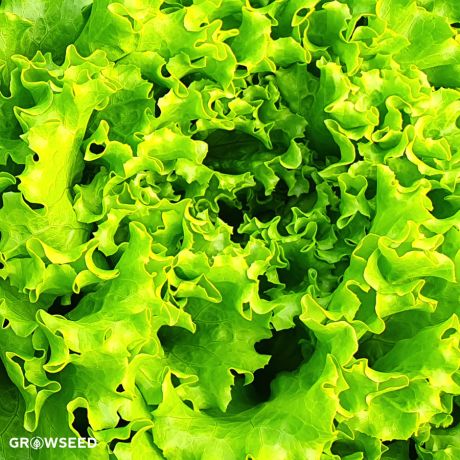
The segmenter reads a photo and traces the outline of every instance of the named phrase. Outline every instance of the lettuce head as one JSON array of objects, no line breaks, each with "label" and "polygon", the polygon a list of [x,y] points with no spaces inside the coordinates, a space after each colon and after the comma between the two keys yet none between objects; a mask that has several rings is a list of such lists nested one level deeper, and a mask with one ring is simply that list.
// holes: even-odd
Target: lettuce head
[{"label": "lettuce head", "polygon": [[[126,460],[149,459],[186,460],[455,460],[460,458],[460,80],[460,3],[456,0],[2,0],[0,7],[0,459]],[[96,440],[79,448],[39,445],[50,438]],[[10,442],[18,437],[27,440],[22,446]]]}]

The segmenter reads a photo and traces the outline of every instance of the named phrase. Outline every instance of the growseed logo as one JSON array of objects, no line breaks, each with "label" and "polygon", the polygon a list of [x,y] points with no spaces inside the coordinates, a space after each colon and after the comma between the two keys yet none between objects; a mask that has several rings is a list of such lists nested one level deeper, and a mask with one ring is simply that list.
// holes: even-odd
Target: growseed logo
[{"label": "growseed logo", "polygon": [[9,446],[14,449],[25,449],[30,448],[35,450],[44,449],[61,449],[65,448],[74,449],[90,449],[95,448],[97,444],[97,440],[91,437],[85,438],[69,437],[71,438],[43,437],[36,436],[31,438],[23,437],[14,437],[9,439]]}]

